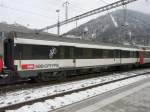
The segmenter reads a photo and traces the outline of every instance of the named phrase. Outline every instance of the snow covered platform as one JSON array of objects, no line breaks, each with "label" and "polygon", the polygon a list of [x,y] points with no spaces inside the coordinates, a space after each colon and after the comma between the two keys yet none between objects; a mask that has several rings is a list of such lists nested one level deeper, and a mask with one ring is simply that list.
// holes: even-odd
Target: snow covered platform
[{"label": "snow covered platform", "polygon": [[126,86],[122,87],[118,89],[114,90],[111,91],[86,100],[76,103],[73,104],[56,110],[51,112],[150,112],[150,78],[137,82]]}]

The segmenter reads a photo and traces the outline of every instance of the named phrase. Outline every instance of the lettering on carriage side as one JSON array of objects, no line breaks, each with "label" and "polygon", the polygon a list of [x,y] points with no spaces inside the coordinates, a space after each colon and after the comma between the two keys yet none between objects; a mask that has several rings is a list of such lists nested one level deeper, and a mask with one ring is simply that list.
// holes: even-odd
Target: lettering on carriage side
[{"label": "lettering on carriage side", "polygon": [[21,67],[23,69],[35,69],[35,65],[33,64],[22,64]]},{"label": "lettering on carriage side", "polygon": [[59,66],[59,64],[40,64],[36,65],[36,68],[58,68]]},{"label": "lettering on carriage side", "polygon": [[26,70],[24,69],[28,70],[26,69],[42,69],[45,68],[43,69],[55,68],[59,68],[59,64],[40,64],[36,65],[32,64],[23,64],[21,65],[22,69]]},{"label": "lettering on carriage side", "polygon": [[57,49],[54,47],[52,47],[49,51],[49,57],[51,60],[54,56],[55,55],[57,54]]}]

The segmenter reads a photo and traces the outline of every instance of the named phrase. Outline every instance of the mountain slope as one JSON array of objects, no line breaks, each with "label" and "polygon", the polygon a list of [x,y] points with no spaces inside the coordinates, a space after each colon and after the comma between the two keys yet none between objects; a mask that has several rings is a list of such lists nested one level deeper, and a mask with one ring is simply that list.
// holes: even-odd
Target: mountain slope
[{"label": "mountain slope", "polygon": [[16,23],[14,24],[8,24],[4,22],[0,23],[0,31],[8,31],[6,32],[12,31],[25,32],[31,32],[32,30],[26,27]]},{"label": "mountain slope", "polygon": [[117,10],[117,11],[101,16],[86,23],[70,31],[65,34],[67,36],[74,36],[81,37],[85,39],[95,40],[105,42],[112,43],[131,44],[137,44],[146,45],[150,44],[150,15],[130,10]]}]

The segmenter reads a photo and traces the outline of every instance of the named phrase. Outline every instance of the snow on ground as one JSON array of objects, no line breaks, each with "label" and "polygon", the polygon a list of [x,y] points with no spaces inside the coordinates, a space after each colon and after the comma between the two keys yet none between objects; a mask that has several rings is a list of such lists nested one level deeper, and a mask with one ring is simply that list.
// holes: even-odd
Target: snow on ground
[{"label": "snow on ground", "polygon": [[117,22],[111,13],[110,16],[115,27],[117,28],[118,27],[118,23]]},{"label": "snow on ground", "polygon": [[114,74],[107,76],[95,78],[89,79],[78,81],[71,82],[63,84],[54,85],[41,87],[40,88],[36,88],[20,90],[15,92],[11,92],[4,94],[0,95],[0,108],[3,107],[15,104],[22,102],[29,101],[35,99],[40,98],[57,94],[69,91],[74,90],[81,88],[87,87],[93,85],[94,85],[106,82],[117,79],[123,78],[129,76],[134,75],[145,72],[150,71],[150,70],[143,70],[141,71],[127,72],[120,74]]},{"label": "snow on ground", "polygon": [[86,90],[87,91],[82,91],[77,93],[73,93],[68,95],[66,95],[62,97],[57,97],[53,99],[46,100],[45,102],[41,102],[35,103],[31,105],[27,105],[20,108],[16,110],[10,111],[9,110],[5,112],[27,112],[25,111],[32,112],[47,112],[52,110],[57,109],[64,106],[84,100],[91,97],[101,94],[105,92],[112,91],[110,90],[116,89],[120,87],[125,86],[138,81],[148,78],[150,78],[150,75],[146,75],[148,76],[140,76],[129,79],[124,80],[122,81],[116,82],[101,86]]},{"label": "snow on ground", "polygon": [[32,89],[20,90],[15,92],[5,93],[7,94],[2,94],[0,97],[0,107],[2,107],[18,103],[31,100],[39,98],[48,96],[61,93],[67,91],[69,91],[81,88],[87,87],[93,85],[95,85],[101,83],[106,82],[117,79],[121,78],[126,77],[126,75],[114,74],[114,75],[102,77],[90,79],[79,81],[77,81],[69,83],[59,85],[47,86],[39,88]]}]

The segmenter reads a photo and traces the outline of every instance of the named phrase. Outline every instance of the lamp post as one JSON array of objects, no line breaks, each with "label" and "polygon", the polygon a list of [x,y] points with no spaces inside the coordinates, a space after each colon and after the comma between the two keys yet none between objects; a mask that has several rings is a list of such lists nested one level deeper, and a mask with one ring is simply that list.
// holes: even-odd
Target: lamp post
[{"label": "lamp post", "polygon": [[60,10],[56,10],[58,18],[57,27],[57,31],[58,37],[60,34],[60,27],[59,18],[59,14]]}]

